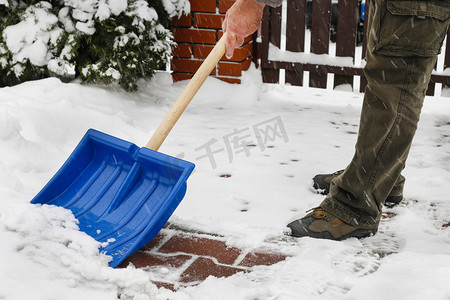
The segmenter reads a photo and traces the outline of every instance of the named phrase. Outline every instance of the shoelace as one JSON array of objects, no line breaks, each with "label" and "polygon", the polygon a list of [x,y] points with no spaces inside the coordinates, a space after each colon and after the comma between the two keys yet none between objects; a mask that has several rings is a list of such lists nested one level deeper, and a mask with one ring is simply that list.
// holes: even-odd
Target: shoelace
[{"label": "shoelace", "polygon": [[332,174],[336,176],[337,176],[343,173],[344,171],[344,169],[337,171]]},{"label": "shoelace", "polygon": [[308,213],[312,211],[314,216],[318,219],[324,219],[328,221],[328,214],[323,208],[319,207],[316,207],[311,209],[305,212]]}]

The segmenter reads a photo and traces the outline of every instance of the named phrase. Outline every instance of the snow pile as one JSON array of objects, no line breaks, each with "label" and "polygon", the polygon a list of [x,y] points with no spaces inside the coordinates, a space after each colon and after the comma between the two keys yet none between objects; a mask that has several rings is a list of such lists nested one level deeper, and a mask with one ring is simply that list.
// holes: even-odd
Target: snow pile
[{"label": "snow pile", "polygon": [[292,256],[273,266],[257,266],[247,273],[239,273],[227,278],[210,277],[198,286],[186,287],[174,292],[153,286],[151,270],[137,270],[130,266],[124,269],[112,269],[107,266],[109,257],[102,254],[99,243],[77,230],[76,219],[67,211],[59,207],[32,205],[28,203],[59,168],[87,130],[93,128],[143,146],[187,83],[171,83],[170,75],[163,73],[150,82],[140,81],[138,93],[130,94],[117,89],[84,86],[77,83],[65,84],[56,79],[47,79],[0,89],[0,244],[0,298],[11,299],[315,299],[448,299],[450,291],[447,280],[450,269],[450,204],[448,200],[450,171],[450,103],[447,98],[426,99],[419,127],[404,174],[407,178],[404,203],[387,211],[376,236],[361,240],[351,239],[341,242],[286,237],[282,233],[285,224],[304,215],[306,210],[319,204],[324,197],[311,192],[311,178],[318,173],[334,171],[344,167],[352,157],[357,134],[362,95],[355,93],[262,84],[260,74],[252,67],[244,76],[242,85],[231,85],[209,77],[160,149],[168,155],[181,157],[196,164],[196,169],[189,179],[187,194],[169,221],[175,224],[226,236],[228,246],[247,247],[270,247]]},{"label": "snow pile", "polygon": [[131,268],[116,271],[108,267],[107,262],[111,259],[99,253],[99,244],[87,235],[79,231],[74,218],[70,212],[60,207],[44,206],[15,205],[0,213],[0,219],[2,240],[9,243],[1,243],[2,255],[8,257],[7,261],[2,262],[2,273],[8,276],[2,276],[2,288],[1,296],[13,299],[29,299],[38,295],[31,295],[30,291],[43,290],[38,298],[81,299],[87,293],[97,299],[113,299],[117,294],[123,297],[132,297],[137,296],[141,299],[148,299],[156,293],[156,289],[149,281],[149,277],[145,272]]}]

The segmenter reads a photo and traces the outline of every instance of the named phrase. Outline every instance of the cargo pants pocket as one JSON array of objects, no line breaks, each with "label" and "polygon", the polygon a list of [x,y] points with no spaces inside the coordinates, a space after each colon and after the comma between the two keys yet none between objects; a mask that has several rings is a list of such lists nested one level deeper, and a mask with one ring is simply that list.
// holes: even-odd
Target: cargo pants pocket
[{"label": "cargo pants pocket", "polygon": [[372,53],[388,56],[416,56],[431,57],[439,54],[444,39],[447,33],[450,20],[450,4],[445,1],[421,1],[393,0],[389,1],[383,0],[376,0],[371,2],[370,13],[372,13],[372,26],[369,33],[368,48]]}]

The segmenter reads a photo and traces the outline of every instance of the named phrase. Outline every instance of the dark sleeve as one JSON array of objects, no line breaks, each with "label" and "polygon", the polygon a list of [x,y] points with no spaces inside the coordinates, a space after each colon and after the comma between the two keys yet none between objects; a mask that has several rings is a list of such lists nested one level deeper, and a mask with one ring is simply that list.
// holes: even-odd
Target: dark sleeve
[{"label": "dark sleeve", "polygon": [[277,7],[281,5],[283,0],[256,0],[256,2],[262,3],[268,5],[272,7]]}]

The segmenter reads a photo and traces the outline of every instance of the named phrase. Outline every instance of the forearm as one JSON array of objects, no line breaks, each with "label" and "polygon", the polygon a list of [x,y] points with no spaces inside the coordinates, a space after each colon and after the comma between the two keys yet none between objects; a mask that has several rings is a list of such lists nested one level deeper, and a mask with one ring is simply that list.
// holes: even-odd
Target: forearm
[{"label": "forearm", "polygon": [[282,0],[256,0],[256,2],[265,4],[266,5],[273,7],[277,7],[281,5],[282,4]]}]

